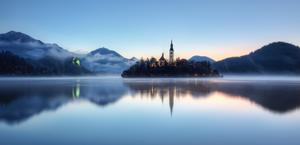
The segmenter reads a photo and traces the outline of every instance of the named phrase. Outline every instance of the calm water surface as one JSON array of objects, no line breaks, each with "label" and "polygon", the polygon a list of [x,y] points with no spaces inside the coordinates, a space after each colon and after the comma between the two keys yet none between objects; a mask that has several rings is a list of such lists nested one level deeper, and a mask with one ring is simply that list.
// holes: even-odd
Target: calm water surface
[{"label": "calm water surface", "polygon": [[184,145],[190,144],[192,145],[207,144],[219,145],[223,144],[232,145],[249,144],[296,145],[300,145],[300,113],[299,109],[300,103],[300,78],[270,77],[228,77],[217,79],[170,78],[158,79],[124,79],[117,77],[95,77],[91,78],[19,78],[15,79],[5,78],[0,78],[0,145],[64,145],[68,144],[77,145],[135,145],[175,145],[179,144]]}]

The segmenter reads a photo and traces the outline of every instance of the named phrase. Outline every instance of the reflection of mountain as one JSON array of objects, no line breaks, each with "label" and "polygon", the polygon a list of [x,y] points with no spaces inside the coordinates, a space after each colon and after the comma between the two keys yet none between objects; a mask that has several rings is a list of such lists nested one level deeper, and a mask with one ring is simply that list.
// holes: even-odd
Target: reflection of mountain
[{"label": "reflection of mountain", "polygon": [[269,110],[274,111],[272,112],[283,113],[288,112],[298,108],[300,105],[300,92],[299,88],[300,84],[292,84],[280,82],[272,83],[273,84],[261,83],[254,83],[256,82],[250,83],[240,82],[238,83],[227,83],[219,84],[215,86],[215,90],[232,95],[240,96],[248,99],[260,105]]},{"label": "reflection of mountain", "polygon": [[[96,104],[99,106],[106,106],[117,101],[128,92],[139,97],[159,97],[163,102],[167,101],[170,107],[171,116],[174,106],[176,109],[176,102],[175,98],[188,96],[192,96],[194,98],[205,97],[209,97],[210,93],[217,92],[228,94],[228,96],[238,96],[249,100],[273,112],[280,113],[285,113],[294,110],[300,106],[300,97],[299,83],[285,82],[254,82],[249,81],[245,82],[230,82],[210,81],[190,79],[150,79],[124,80],[117,78],[111,78],[107,79],[98,79],[100,80],[86,79],[77,80],[71,79],[55,79],[41,80],[41,79],[10,81],[1,80],[0,85],[0,121],[3,121],[12,124],[24,121],[44,111],[55,110],[68,103],[77,100],[86,100]],[[28,81],[30,81],[30,86],[28,85]]]},{"label": "reflection of mountain", "polygon": [[[166,81],[159,81],[145,82],[129,81],[124,83],[131,89],[132,94],[139,94],[143,96],[154,97],[160,96],[163,101],[165,95],[169,94],[169,100],[173,99],[173,97],[183,97],[187,95],[190,95],[195,98],[208,96],[209,93],[215,92],[219,92],[227,94],[231,96],[239,96],[254,102],[273,112],[281,113],[285,113],[295,109],[300,106],[300,92],[299,88],[300,84],[291,84],[283,82],[258,83],[256,82],[218,82],[194,80],[186,81]],[[173,100],[170,106],[170,108],[173,109]],[[175,92],[175,95],[172,93]]]},{"label": "reflection of mountain", "polygon": [[0,120],[4,121],[8,123],[17,123],[25,120],[31,117],[44,111],[51,110],[55,110],[60,107],[69,102],[80,99],[90,101],[100,106],[104,106],[117,101],[119,99],[126,93],[126,89],[120,81],[108,82],[102,81],[98,84],[94,81],[93,83],[87,80],[75,81],[77,80],[65,80],[61,81],[53,80],[40,80],[32,81],[30,86],[27,85],[28,81],[24,80],[22,81],[2,81],[0,87]]}]

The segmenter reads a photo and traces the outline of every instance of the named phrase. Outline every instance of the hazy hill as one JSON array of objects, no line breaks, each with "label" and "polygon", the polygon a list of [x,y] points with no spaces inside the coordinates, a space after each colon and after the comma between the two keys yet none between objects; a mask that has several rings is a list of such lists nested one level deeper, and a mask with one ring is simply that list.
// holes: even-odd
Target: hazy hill
[{"label": "hazy hill", "polygon": [[213,64],[213,67],[220,71],[222,73],[250,74],[300,74],[300,48],[292,44],[287,43],[283,42],[274,42],[263,47],[247,55],[242,56],[238,57],[233,57],[222,60],[217,62]]},{"label": "hazy hill", "polygon": [[131,65],[135,64],[137,60],[136,58],[128,59],[124,57],[118,53],[112,50],[103,47],[95,50],[85,55],[81,58],[82,65],[90,71],[94,73],[120,73],[124,70],[129,68]]},{"label": "hazy hill", "polygon": [[39,40],[33,38],[25,34],[20,32],[11,31],[3,34],[0,34],[0,50],[3,51],[9,51],[19,56],[24,58],[35,59],[35,60],[40,59],[46,57],[48,57],[61,60],[74,56],[74,53],[69,52],[69,51],[62,48],[56,44],[45,43]]},{"label": "hazy hill", "polygon": [[214,63],[216,61],[206,56],[202,56],[196,55],[194,56],[193,56],[188,60],[191,61],[198,62],[207,61],[211,63]]},{"label": "hazy hill", "polygon": [[0,53],[1,51],[0,59],[2,60],[0,70],[0,75],[80,75],[90,73],[85,68],[74,65],[72,61],[75,55],[72,53],[60,47],[56,44],[45,43],[39,40],[33,38],[23,33],[12,31],[5,33],[0,35]]}]

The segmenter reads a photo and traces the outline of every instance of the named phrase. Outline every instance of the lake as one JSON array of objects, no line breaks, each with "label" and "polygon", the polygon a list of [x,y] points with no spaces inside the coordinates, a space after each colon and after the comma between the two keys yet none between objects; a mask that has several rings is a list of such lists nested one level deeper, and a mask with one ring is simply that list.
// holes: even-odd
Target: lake
[{"label": "lake", "polygon": [[77,145],[159,145],[197,145],[201,144],[212,145],[264,145],[268,144],[277,145],[300,145],[300,77],[236,77],[232,76],[221,78],[208,78],[204,79],[194,78],[183,78],[123,79],[119,77],[111,77],[107,77],[25,78],[0,78],[0,145],[64,145],[68,144]]}]

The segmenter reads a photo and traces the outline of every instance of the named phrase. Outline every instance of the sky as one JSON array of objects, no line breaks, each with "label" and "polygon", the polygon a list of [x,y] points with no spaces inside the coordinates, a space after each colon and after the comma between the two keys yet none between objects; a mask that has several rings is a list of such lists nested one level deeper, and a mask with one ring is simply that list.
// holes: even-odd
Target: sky
[{"label": "sky", "polygon": [[138,58],[154,56],[159,57],[162,52],[168,53],[171,38],[174,43],[175,57],[188,58],[194,55],[201,55],[208,56],[216,60],[220,60],[227,57],[244,55],[272,42],[279,41],[283,41],[299,45],[300,43],[300,14],[299,10],[300,0],[205,0],[0,0],[0,33],[5,33],[12,30],[25,33],[44,42],[51,43],[56,43],[64,48],[77,53],[85,53],[101,47],[105,47],[117,51],[122,55],[129,58],[134,56]]}]

